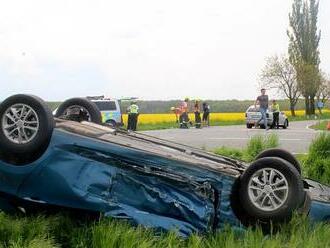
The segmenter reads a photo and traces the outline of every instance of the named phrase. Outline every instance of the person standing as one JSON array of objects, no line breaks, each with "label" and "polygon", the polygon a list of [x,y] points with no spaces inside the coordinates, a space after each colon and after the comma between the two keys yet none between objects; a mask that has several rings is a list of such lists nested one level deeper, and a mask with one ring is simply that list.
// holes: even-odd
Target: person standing
[{"label": "person standing", "polygon": [[181,113],[181,112],[180,108],[172,107],[171,106],[171,110],[175,115],[176,119],[176,123],[179,123],[179,117]]},{"label": "person standing", "polygon": [[195,103],[194,107],[195,121],[195,127],[197,128],[201,128],[201,120],[200,105],[200,100],[196,100]]},{"label": "person standing", "polygon": [[128,125],[127,127],[128,131],[136,131],[137,127],[138,118],[139,112],[139,108],[136,101],[132,101],[130,106],[129,106],[127,110],[128,114]]},{"label": "person standing", "polygon": [[188,112],[188,108],[189,98],[185,98],[185,100],[181,102],[179,107],[180,111],[180,115],[179,120],[180,124],[180,128],[188,128],[188,123],[190,122]]},{"label": "person standing", "polygon": [[267,94],[266,96],[266,91],[263,87],[261,90],[261,95],[257,97],[257,98],[254,105],[256,106],[258,103],[260,107],[261,118],[255,123],[255,127],[259,126],[260,122],[263,121],[266,130],[270,129],[269,128],[268,125],[267,116],[267,112],[269,104],[269,99]]},{"label": "person standing", "polygon": [[204,126],[208,126],[210,125],[209,120],[210,111],[210,107],[207,102],[203,102],[203,114],[202,121]]},{"label": "person standing", "polygon": [[275,129],[275,126],[278,130],[279,128],[279,117],[280,109],[279,104],[275,101],[277,100],[273,100],[272,103],[271,107],[273,114],[273,121],[272,125]]}]

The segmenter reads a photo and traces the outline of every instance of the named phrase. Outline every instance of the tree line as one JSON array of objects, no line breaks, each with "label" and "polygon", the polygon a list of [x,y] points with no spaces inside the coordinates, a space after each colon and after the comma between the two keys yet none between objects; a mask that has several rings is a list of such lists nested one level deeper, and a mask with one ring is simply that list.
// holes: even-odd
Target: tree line
[{"label": "tree line", "polygon": [[[205,100],[210,106],[211,112],[218,113],[241,113],[246,111],[248,107],[254,104],[254,100]],[[151,101],[138,101],[137,103],[140,109],[140,113],[147,114],[172,113],[170,108],[178,105],[182,100],[170,100],[166,101],[156,100]],[[290,110],[290,103],[288,99],[279,99],[278,102],[280,106],[281,110]],[[121,101],[121,109],[122,113],[125,113],[128,106],[129,106],[130,101]],[[300,110],[304,109],[304,100],[299,98],[295,109]],[[50,109],[55,110],[62,102],[46,102],[52,108]],[[190,106],[191,112],[193,109],[193,104],[191,101]],[[326,107],[330,108],[329,102]]]}]

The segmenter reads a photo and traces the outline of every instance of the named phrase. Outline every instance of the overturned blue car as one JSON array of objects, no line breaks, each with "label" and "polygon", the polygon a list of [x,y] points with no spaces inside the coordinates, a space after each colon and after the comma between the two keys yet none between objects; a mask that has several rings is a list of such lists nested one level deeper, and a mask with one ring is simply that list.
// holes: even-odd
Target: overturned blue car
[{"label": "overturned blue car", "polygon": [[83,98],[74,98],[62,103],[54,117],[44,101],[34,95],[13,95],[0,104],[0,209],[10,212],[21,211],[27,212],[53,207],[84,211],[129,221],[136,225],[141,225],[161,230],[177,230],[183,237],[195,232],[204,233],[222,228],[227,224],[240,228],[259,225],[266,229],[273,225],[289,221],[294,212],[308,215],[314,221],[328,221],[330,214],[330,188],[314,181],[302,178],[299,162],[288,152],[278,149],[266,150],[251,164],[206,152],[202,150],[138,133],[131,133],[101,124],[101,115],[95,104]]}]

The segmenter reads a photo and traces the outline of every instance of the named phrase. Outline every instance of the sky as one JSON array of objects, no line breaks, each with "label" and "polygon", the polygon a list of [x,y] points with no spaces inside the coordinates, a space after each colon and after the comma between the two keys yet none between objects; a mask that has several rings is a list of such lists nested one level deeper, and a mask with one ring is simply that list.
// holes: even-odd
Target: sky
[{"label": "sky", "polygon": [[[63,100],[71,97],[91,95],[105,95],[118,98],[123,97],[138,97],[142,99],[179,99],[187,96],[205,99],[254,99],[258,92],[258,78],[267,56],[286,53],[288,44],[286,32],[288,25],[288,15],[291,9],[292,0],[169,0],[164,1],[156,0],[31,0],[0,0],[0,100],[17,93],[35,94],[46,100]],[[330,1],[320,0],[319,27],[322,32],[320,48],[322,69],[330,74],[330,27],[329,23]]]}]

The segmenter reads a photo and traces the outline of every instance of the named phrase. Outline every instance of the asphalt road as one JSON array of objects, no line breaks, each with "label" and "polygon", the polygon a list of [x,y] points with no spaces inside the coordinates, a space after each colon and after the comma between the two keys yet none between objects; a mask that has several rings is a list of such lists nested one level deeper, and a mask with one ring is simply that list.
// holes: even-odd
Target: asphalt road
[{"label": "asphalt road", "polygon": [[291,122],[289,128],[285,130],[283,129],[265,131],[264,129],[248,129],[244,126],[240,125],[232,126],[227,126],[209,127],[201,129],[189,128],[191,129],[175,129],[161,130],[145,131],[144,133],[157,137],[185,144],[204,149],[211,150],[217,147],[226,146],[230,147],[241,148],[245,146],[249,139],[255,135],[267,135],[275,132],[279,137],[280,147],[285,149],[294,153],[306,153],[313,138],[315,138],[319,131],[312,130],[307,127],[315,123],[315,121],[300,121],[298,122]]}]

